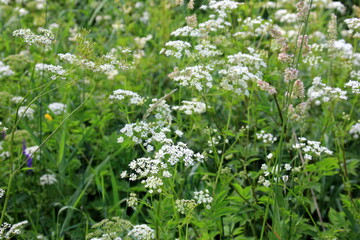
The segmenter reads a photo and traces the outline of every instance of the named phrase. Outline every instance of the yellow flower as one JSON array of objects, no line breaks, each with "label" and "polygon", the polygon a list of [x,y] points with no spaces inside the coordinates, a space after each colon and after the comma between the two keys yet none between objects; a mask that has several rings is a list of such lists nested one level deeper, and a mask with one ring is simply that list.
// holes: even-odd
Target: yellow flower
[{"label": "yellow flower", "polygon": [[52,121],[53,119],[51,115],[47,113],[43,116],[49,121]]}]

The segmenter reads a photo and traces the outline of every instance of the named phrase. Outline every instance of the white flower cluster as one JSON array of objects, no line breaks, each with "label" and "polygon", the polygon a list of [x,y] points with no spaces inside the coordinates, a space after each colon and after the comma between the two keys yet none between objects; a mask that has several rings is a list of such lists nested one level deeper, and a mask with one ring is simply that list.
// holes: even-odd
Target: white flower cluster
[{"label": "white flower cluster", "polygon": [[[181,161],[184,162],[184,166],[193,166],[197,162],[203,162],[204,156],[199,153],[195,153],[191,150],[187,148],[186,144],[180,142],[176,144],[166,144],[161,147],[154,155],[154,159],[148,158],[139,158],[134,160],[130,162],[129,167],[133,172],[129,176],[131,181],[139,180],[145,178],[142,182],[146,188],[149,188],[149,192],[153,193],[154,191],[161,192],[161,187],[163,184],[163,180],[159,176],[167,178],[172,176],[171,169],[168,168],[168,164],[173,165]],[[127,173],[126,171],[122,173],[122,177],[126,177]]]},{"label": "white flower cluster", "polygon": [[346,91],[344,91],[339,88],[334,88],[330,87],[323,83],[322,82],[320,77],[315,77],[313,80],[312,85],[308,90],[308,96],[312,102],[314,100],[316,105],[320,105],[322,101],[323,102],[328,102],[336,99],[347,100]]},{"label": "white flower cluster", "polygon": [[56,183],[57,182],[56,175],[54,174],[45,174],[40,177],[40,185],[42,186],[47,185],[51,185]]},{"label": "white flower cluster", "polygon": [[262,19],[259,15],[257,18],[253,18],[249,17],[245,19],[238,19],[239,22],[241,22],[241,26],[243,31],[237,32],[233,35],[234,37],[247,38],[254,37],[258,37],[267,35],[272,27],[273,23],[271,19],[269,20]]},{"label": "white flower cluster", "polygon": [[198,37],[202,36],[200,30],[193,27],[188,26],[184,26],[184,27],[179,28],[171,33],[172,36],[177,36],[175,37],[181,36],[188,37]]},{"label": "white flower cluster", "polygon": [[[175,41],[171,41],[166,43],[165,45],[167,48],[167,49],[163,48],[160,52],[160,54],[164,53],[167,56],[173,56],[179,59],[183,56],[183,53],[182,53],[184,50],[185,55],[189,56],[190,55],[190,51],[188,50],[191,46],[191,44],[187,42],[179,40]],[[168,49],[169,47],[171,49]]]},{"label": "white flower cluster", "polygon": [[42,34],[41,35],[37,35],[33,33],[32,33],[30,29],[18,29],[13,32],[13,36],[20,37],[22,37],[27,44],[30,45],[35,45],[39,46],[44,45],[42,46],[49,47],[53,42],[55,37],[53,33],[49,30],[45,29],[41,29],[38,31]]},{"label": "white flower cluster", "polygon": [[238,95],[249,95],[248,86],[247,82],[252,81],[256,82],[262,80],[262,73],[260,70],[261,67],[266,67],[266,63],[261,59],[259,54],[254,53],[254,49],[250,48],[248,50],[253,54],[245,54],[240,52],[236,54],[228,56],[228,63],[225,70],[224,68],[218,72],[224,76],[221,80],[220,85],[223,89],[231,91]]},{"label": "white flower cluster", "polygon": [[166,102],[164,99],[159,99],[156,98],[152,99],[152,104],[150,104],[148,109],[146,113],[146,116],[150,115],[151,112],[154,116],[159,126],[164,126],[165,124],[169,124],[172,122],[173,118],[171,114],[171,108]]},{"label": "white flower cluster", "polygon": [[0,60],[0,78],[7,77],[13,75],[14,73],[10,68],[10,67],[6,65],[2,62]]},{"label": "white flower cluster", "polygon": [[336,54],[340,57],[344,59],[352,59],[353,57],[353,48],[351,44],[346,42],[344,39],[342,39],[334,41],[332,46],[329,47],[332,47],[334,49]]},{"label": "white flower cluster", "polygon": [[5,132],[9,129],[7,127],[3,126],[3,124],[4,123],[0,122],[0,130],[1,132]]},{"label": "white flower cluster", "polygon": [[21,229],[22,229],[24,225],[28,224],[28,221],[23,221],[12,225],[8,223],[4,222],[0,227],[0,239],[11,239],[17,235],[21,234]]},{"label": "white flower cluster", "polygon": [[210,0],[209,4],[207,5],[203,5],[199,8],[203,10],[209,9],[213,10],[217,12],[233,10],[237,8],[240,5],[244,3],[240,3],[230,0],[221,0],[223,1]]},{"label": "white flower cluster", "polygon": [[155,239],[155,234],[154,230],[150,228],[150,227],[145,224],[140,224],[142,225],[135,225],[132,230],[128,233],[128,236],[132,236],[139,240],[150,240]]},{"label": "white flower cluster", "polygon": [[174,72],[169,75],[169,77],[173,79],[174,81],[179,82],[180,85],[193,87],[198,91],[202,91],[205,86],[209,88],[211,88],[213,84],[213,78],[210,72],[214,69],[209,65],[204,66],[199,65],[195,66],[187,67],[179,72],[176,68]]},{"label": "white flower cluster", "polygon": [[91,71],[97,73],[97,72],[107,74],[112,73],[116,70],[118,69],[123,70],[128,70],[130,67],[125,63],[121,61],[116,59],[114,55],[111,52],[101,57],[106,60],[105,63],[96,63],[90,60],[82,58],[70,53],[66,53],[64,54],[58,54],[61,60],[65,61],[75,66],[81,67],[83,68]]},{"label": "white flower cluster", "polygon": [[[4,141],[0,141],[0,159],[4,160],[5,159],[10,157],[10,152],[8,151],[2,151],[4,150],[2,144],[3,146]],[[0,191],[0,196],[1,194],[1,189]],[[1,123],[0,126],[1,128]]]},{"label": "white flower cluster", "polygon": [[200,114],[205,112],[206,111],[206,107],[205,103],[201,102],[191,101],[182,101],[182,104],[184,105],[178,106],[173,106],[172,108],[175,110],[181,111],[185,113],[187,115],[191,115],[194,113],[198,113]]},{"label": "white flower cluster", "polygon": [[156,159],[160,159],[163,161],[167,160],[166,161],[172,165],[174,165],[180,161],[181,160],[183,161],[185,166],[192,166],[197,162],[203,162],[204,158],[203,154],[198,153],[194,153],[194,151],[188,148],[186,144],[181,142],[179,142],[175,145],[176,144],[166,144],[161,147],[157,153],[156,151],[155,157]]},{"label": "white flower cluster", "polygon": [[280,22],[283,23],[294,23],[298,21],[298,17],[296,13],[291,13],[287,11],[289,10],[284,9],[280,9],[276,11],[275,14],[274,18]]},{"label": "white flower cluster", "polygon": [[[264,177],[268,177],[269,178],[271,174],[276,175],[283,171],[283,173],[291,170],[292,168],[290,164],[285,164],[284,166],[284,170],[278,165],[275,166],[270,169],[269,168],[266,164],[262,164],[261,169],[262,171],[263,169],[263,175],[259,176],[258,183],[259,183],[266,187],[269,187],[271,184],[270,180],[269,180]],[[274,182],[278,182],[280,178],[285,184],[289,179],[289,176],[286,174],[284,174],[280,177],[274,177]]]},{"label": "white flower cluster", "polygon": [[18,114],[20,118],[24,113],[24,117],[25,117],[31,120],[31,118],[32,120],[34,116],[35,110],[29,107],[28,110],[26,106],[21,106],[18,111]]},{"label": "white flower cluster", "polygon": [[194,192],[194,199],[198,205],[202,204],[206,205],[206,209],[210,209],[211,208],[210,204],[212,203],[213,199],[209,194],[209,191],[206,189],[207,190],[203,191]]},{"label": "white flower cluster", "polygon": [[36,145],[31,147],[26,148],[24,152],[25,152],[25,154],[29,156],[29,155],[31,156],[35,154],[35,152],[37,152],[39,148],[40,147]]},{"label": "white flower cluster", "polygon": [[139,199],[138,199],[136,194],[134,193],[130,193],[130,197],[126,199],[126,200],[128,207],[130,207],[134,209],[136,209],[137,204],[138,206]]},{"label": "white flower cluster", "polygon": [[209,43],[210,42],[205,42],[195,46],[194,48],[196,51],[192,54],[190,55],[193,56],[195,58],[200,58],[198,59],[205,58],[206,58],[218,56],[223,54],[219,49],[218,51],[216,46]]},{"label": "white flower cluster", "polygon": [[124,136],[128,137],[136,144],[142,144],[146,147],[148,152],[150,152],[154,149],[151,143],[170,143],[173,141],[167,138],[166,133],[170,132],[170,128],[160,126],[155,122],[151,122],[139,121],[141,122],[127,124],[119,131],[124,135],[118,138],[118,143],[122,143],[124,141]]},{"label": "white flower cluster", "polygon": [[[331,10],[333,9],[337,11],[342,14],[345,14],[346,10],[346,8],[344,4],[342,2],[338,1],[328,1],[325,6],[326,9],[331,9]],[[321,2],[320,0],[319,2]],[[325,0],[324,2],[326,2]]]},{"label": "white flower cluster", "polygon": [[113,93],[109,98],[113,100],[115,99],[120,101],[125,99],[128,98],[130,99],[130,104],[138,105],[142,105],[144,103],[145,99],[136,93],[129,90],[118,89],[118,90],[113,91]]},{"label": "white flower cluster", "polygon": [[359,81],[352,80],[348,81],[345,85],[345,87],[351,88],[352,92],[352,93],[359,94],[360,94],[360,83]]},{"label": "white flower cluster", "polygon": [[12,97],[11,101],[15,103],[16,104],[18,104],[24,100],[24,98],[20,96],[15,96],[13,97]]},{"label": "white flower cluster", "polygon": [[299,143],[293,144],[292,148],[294,149],[301,150],[305,153],[304,155],[304,159],[307,160],[312,160],[312,158],[314,155],[319,156],[324,153],[329,155],[333,154],[333,152],[327,148],[323,146],[321,146],[321,142],[308,140],[307,139],[303,137],[298,137]]},{"label": "white flower cluster", "polygon": [[51,76],[51,79],[55,80],[58,76],[62,76],[62,79],[66,79],[63,77],[66,75],[66,71],[64,70],[62,66],[57,65],[57,66],[49,64],[39,63],[35,65],[35,70],[39,72],[46,71],[48,71],[55,74],[56,75]]},{"label": "white flower cluster", "polygon": [[344,21],[348,26],[350,30],[350,33],[354,33],[354,32],[356,33],[352,36],[360,38],[360,18],[352,18],[348,19],[344,20]]},{"label": "white flower cluster", "polygon": [[267,133],[263,130],[261,130],[260,133],[256,133],[256,136],[258,140],[262,140],[264,144],[269,143],[273,144],[273,143],[278,139],[271,134],[272,133]]},{"label": "white flower cluster", "polygon": [[358,122],[351,126],[351,129],[349,130],[349,134],[353,136],[352,137],[355,139],[358,139],[360,135],[360,122]]},{"label": "white flower cluster", "polygon": [[197,205],[197,204],[194,199],[189,200],[183,199],[177,199],[175,202],[175,206],[176,210],[182,214],[187,214],[193,210]]},{"label": "white flower cluster", "polygon": [[50,104],[49,103],[48,107],[51,111],[53,113],[56,115],[59,115],[64,113],[66,109],[67,105],[62,103],[55,102]]},{"label": "white flower cluster", "polygon": [[0,190],[0,198],[2,198],[5,194],[5,190],[1,189]]}]

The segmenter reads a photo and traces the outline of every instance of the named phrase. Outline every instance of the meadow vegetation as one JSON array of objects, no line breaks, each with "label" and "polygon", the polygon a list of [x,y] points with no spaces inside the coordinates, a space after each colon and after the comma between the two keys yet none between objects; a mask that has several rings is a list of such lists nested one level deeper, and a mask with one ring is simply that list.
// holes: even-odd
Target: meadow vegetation
[{"label": "meadow vegetation", "polygon": [[311,0],[246,0],[242,1],[228,0],[64,0],[58,1],[36,0],[0,0],[0,239],[38,239],[57,240],[64,239],[110,240],[191,239],[279,240],[312,239],[319,240],[360,239],[360,114],[359,105],[360,83],[360,4],[355,1]]}]

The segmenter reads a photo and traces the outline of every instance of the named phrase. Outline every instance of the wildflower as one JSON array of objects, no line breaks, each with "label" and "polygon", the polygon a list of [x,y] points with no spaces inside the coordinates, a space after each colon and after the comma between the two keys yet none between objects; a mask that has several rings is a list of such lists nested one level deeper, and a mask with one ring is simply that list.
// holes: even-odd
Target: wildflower
[{"label": "wildflower", "polygon": [[298,70],[293,68],[287,68],[285,69],[284,78],[285,82],[287,83],[298,78]]},{"label": "wildflower", "polygon": [[15,96],[10,100],[16,104],[18,104],[24,100],[24,98],[20,96]]},{"label": "wildflower", "polygon": [[178,129],[175,131],[175,134],[180,137],[184,136],[183,135],[183,132]]},{"label": "wildflower", "polygon": [[258,82],[257,80],[257,85],[258,85],[260,89],[265,91],[272,95],[276,94],[277,92],[275,88],[268,83],[264,81],[259,80]]},{"label": "wildflower", "polygon": [[138,105],[142,105],[144,103],[145,99],[136,93],[128,90],[119,89],[112,92],[114,93],[108,97],[113,100],[115,99],[120,101],[125,99],[128,98],[130,99],[130,104]]},{"label": "wildflower", "polygon": [[0,129],[2,133],[7,133],[5,132],[9,129],[7,127],[3,126],[3,124],[4,123],[0,122]]},{"label": "wildflower", "polygon": [[265,164],[262,164],[261,167],[262,170],[266,171],[268,168],[269,167]]},{"label": "wildflower", "polygon": [[150,228],[150,227],[145,224],[140,224],[142,225],[135,225],[132,230],[128,233],[128,236],[132,236],[139,240],[148,240],[155,239],[155,234],[154,230]]},{"label": "wildflower", "polygon": [[48,107],[51,111],[52,112],[56,115],[59,115],[63,113],[64,111],[65,113],[66,106],[67,108],[66,104],[55,102],[56,103],[52,103],[48,105]]},{"label": "wildflower", "polygon": [[185,114],[190,115],[194,113],[202,113],[206,111],[206,107],[205,103],[201,102],[189,101],[182,101],[183,106],[173,106],[173,109],[176,110],[183,111]]},{"label": "wildflower", "polygon": [[304,156],[305,159],[310,160],[312,159],[312,155],[311,154],[319,156],[323,153],[331,155],[333,152],[327,148],[320,145],[322,143],[315,141],[308,140],[305,138],[301,138],[297,139],[301,142],[294,144],[293,144],[292,148],[295,149],[300,149],[304,152],[305,152],[306,157]]},{"label": "wildflower", "polygon": [[186,21],[188,26],[191,27],[196,27],[197,25],[197,18],[195,13],[194,15],[193,15],[186,17]]},{"label": "wildflower", "polygon": [[351,126],[351,130],[350,128],[349,133],[354,139],[358,139],[360,135],[360,122],[358,122]]},{"label": "wildflower", "polygon": [[190,0],[188,3],[187,7],[190,9],[194,9],[194,0]]},{"label": "wildflower", "polygon": [[309,6],[306,4],[304,0],[302,0],[298,2],[296,6],[297,8],[297,16],[299,20],[299,21],[304,22],[306,20],[307,14],[309,10]]},{"label": "wildflower", "polygon": [[[185,54],[185,55],[189,56],[190,55],[190,51],[187,49],[191,47],[191,44],[187,42],[179,40],[176,41],[170,41],[165,44],[165,46],[173,49],[167,49],[163,48],[160,52],[160,54],[164,53],[167,56],[173,56],[179,59],[183,56],[182,53],[184,50]],[[174,49],[176,50],[171,50]]]},{"label": "wildflower", "polygon": [[21,106],[18,111],[18,114],[20,117],[24,115],[24,117],[26,117],[31,120],[32,119],[33,119],[35,111],[34,109],[33,111],[33,109],[29,107],[29,108],[25,106]]},{"label": "wildflower", "polygon": [[295,98],[300,98],[304,97],[304,90],[305,92],[304,86],[302,81],[298,79],[298,80],[295,81],[293,85],[293,89],[292,96],[290,97]]},{"label": "wildflower", "polygon": [[286,175],[282,176],[282,178],[283,182],[287,182],[289,178],[289,176],[287,175]]},{"label": "wildflower", "polygon": [[175,201],[175,206],[176,210],[182,214],[186,214],[192,211],[197,205],[197,204],[194,199],[188,200],[183,199],[179,200],[179,199]]},{"label": "wildflower", "polygon": [[278,139],[271,134],[272,133],[267,133],[263,130],[262,129],[260,133],[256,133],[256,134],[257,139],[259,139],[263,141],[263,143],[273,143]]},{"label": "wildflower", "polygon": [[[9,239],[17,235],[21,234],[21,229],[24,225],[28,224],[28,221],[23,221],[12,225],[11,227],[11,225],[7,223],[3,224],[0,228],[0,238],[3,239]],[[10,229],[5,233],[5,229],[8,228]]]},{"label": "wildflower", "polygon": [[126,200],[128,206],[134,209],[135,209],[138,204],[138,200],[139,201],[136,194],[134,193],[130,193],[130,197],[127,199]]},{"label": "wildflower", "polygon": [[352,93],[359,94],[360,94],[360,83],[359,81],[351,80],[349,81],[345,84],[345,87],[347,87],[351,88],[352,92]]},{"label": "wildflower", "polygon": [[44,113],[44,117],[49,121],[52,121],[53,119],[51,115],[47,113],[45,115]]},{"label": "wildflower", "polygon": [[271,153],[270,153],[265,157],[268,159],[272,159],[273,158],[273,154]]},{"label": "wildflower", "polygon": [[285,164],[284,169],[285,167],[286,171],[290,171],[292,167],[291,166],[290,164]]},{"label": "wildflower", "polygon": [[5,190],[1,189],[0,190],[0,198],[2,198],[5,194]]},{"label": "wildflower", "polygon": [[45,174],[40,177],[40,185],[42,186],[47,185],[51,185],[57,182],[56,175],[54,174]]},{"label": "wildflower", "polygon": [[270,181],[268,180],[264,180],[263,184],[265,187],[269,187],[270,185]]},{"label": "wildflower", "polygon": [[37,35],[33,33],[32,33],[30,29],[18,29],[13,32],[13,36],[22,37],[27,44],[30,45],[35,45],[39,46],[44,45],[42,46],[49,47],[53,42],[55,37],[53,33],[49,30],[45,29],[41,29],[39,30],[41,34],[42,35]]},{"label": "wildflower", "polygon": [[10,67],[6,65],[2,62],[0,60],[0,79],[4,77],[8,77],[14,74],[14,73],[10,68]]},{"label": "wildflower", "polygon": [[194,192],[194,200],[195,200],[197,204],[204,204],[208,205],[212,203],[213,199],[209,194],[209,191],[207,189],[204,191]]},{"label": "wildflower", "polygon": [[332,45],[337,38],[337,17],[333,12],[331,15],[331,19],[328,25],[328,30],[327,30],[329,38],[329,44]]},{"label": "wildflower", "polygon": [[[28,148],[26,147],[26,143],[24,139],[22,147],[23,152],[22,150],[22,152],[25,157],[26,157],[27,161],[27,166],[28,168],[32,168],[33,166],[32,167],[33,160],[33,156],[35,153],[39,148],[38,146],[33,146]],[[33,170],[29,170],[30,173]]]},{"label": "wildflower", "polygon": [[39,63],[35,65],[35,70],[39,72],[47,71],[56,74],[52,76],[51,75],[51,79],[55,80],[58,76],[62,76],[63,80],[66,73],[66,72],[63,67],[58,65],[58,66],[53,65],[49,64],[47,64]]},{"label": "wildflower", "polygon": [[308,95],[310,99],[310,100],[314,101],[315,100],[319,100],[321,104],[321,102],[328,102],[336,99],[347,100],[346,91],[344,91],[339,88],[334,88],[330,87],[323,83],[322,82],[320,77],[317,77],[313,79],[313,81],[312,85],[308,90]]}]

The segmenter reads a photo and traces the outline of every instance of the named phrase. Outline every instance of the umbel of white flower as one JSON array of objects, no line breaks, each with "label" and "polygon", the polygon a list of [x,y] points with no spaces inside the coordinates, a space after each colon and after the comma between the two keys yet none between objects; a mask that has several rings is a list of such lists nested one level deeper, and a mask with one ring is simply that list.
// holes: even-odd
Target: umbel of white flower
[{"label": "umbel of white flower", "polygon": [[53,33],[49,30],[45,29],[39,29],[40,35],[37,35],[33,33],[30,29],[18,29],[13,32],[13,36],[23,38],[25,42],[29,45],[45,46],[46,47],[50,46],[53,42],[55,37]]}]

